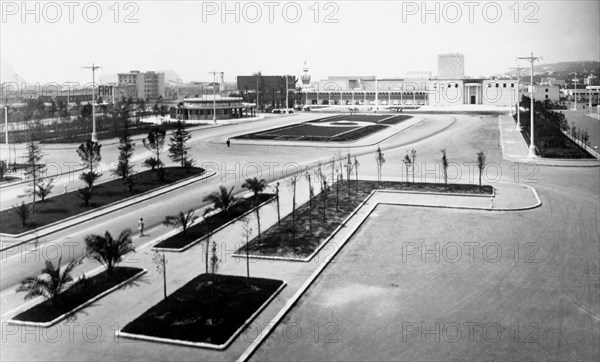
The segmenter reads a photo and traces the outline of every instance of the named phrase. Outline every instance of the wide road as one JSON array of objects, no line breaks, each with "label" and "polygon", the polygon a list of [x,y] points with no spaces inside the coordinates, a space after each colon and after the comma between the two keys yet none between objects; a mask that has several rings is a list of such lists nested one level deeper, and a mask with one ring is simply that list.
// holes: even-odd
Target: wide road
[{"label": "wide road", "polygon": [[[321,161],[326,161],[339,152],[365,155],[359,158],[361,175],[376,175],[376,171],[373,153],[376,146],[352,148],[292,147],[279,147],[271,145],[233,145],[228,148],[225,143],[229,137],[261,129],[304,121],[323,116],[316,114],[300,114],[292,116],[272,117],[262,121],[219,127],[199,129],[193,132],[191,154],[200,167],[217,171],[216,175],[208,179],[103,216],[98,217],[1,253],[0,258],[0,291],[11,289],[25,277],[37,275],[43,269],[46,258],[55,261],[62,255],[64,263],[82,257],[84,248],[83,239],[90,234],[102,234],[108,230],[114,235],[126,228],[136,229],[138,218],[143,217],[148,229],[160,226],[166,215],[173,215],[183,210],[200,209],[209,205],[202,199],[221,185],[228,187],[235,186],[235,192],[244,193],[241,186],[246,178],[257,176],[270,182],[284,177],[288,173]],[[382,142],[383,151],[402,147],[434,137],[459,135],[480,122],[478,117],[465,116],[457,123],[455,117],[436,115]],[[103,154],[116,158],[116,143],[103,145]],[[24,185],[8,188],[10,195],[22,193]],[[144,243],[147,239],[135,239],[138,245]],[[75,145],[68,145],[73,154]],[[2,188],[2,200],[7,190]],[[139,139],[137,149],[143,148]],[[63,150],[64,158],[70,152]],[[445,127],[450,127],[441,133],[438,132]],[[162,227],[160,232],[167,232]]]}]

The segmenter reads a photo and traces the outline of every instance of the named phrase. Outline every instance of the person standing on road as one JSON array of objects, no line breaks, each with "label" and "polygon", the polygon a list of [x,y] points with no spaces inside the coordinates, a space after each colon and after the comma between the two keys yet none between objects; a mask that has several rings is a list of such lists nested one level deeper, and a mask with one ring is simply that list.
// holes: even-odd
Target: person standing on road
[{"label": "person standing on road", "polygon": [[230,148],[230,139],[227,139],[226,143],[228,148],[229,146]]},{"label": "person standing on road", "polygon": [[144,223],[143,218],[140,218],[138,224],[138,228],[140,237],[143,237],[144,235]]}]

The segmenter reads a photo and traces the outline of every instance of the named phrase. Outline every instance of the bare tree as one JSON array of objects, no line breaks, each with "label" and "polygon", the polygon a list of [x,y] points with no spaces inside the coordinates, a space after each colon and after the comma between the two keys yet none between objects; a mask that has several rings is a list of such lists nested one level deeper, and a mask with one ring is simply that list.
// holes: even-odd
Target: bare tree
[{"label": "bare tree", "polygon": [[411,149],[412,163],[412,176],[413,184],[415,181],[415,174],[416,160],[417,151],[415,149]]},{"label": "bare tree", "polygon": [[405,166],[406,174],[406,178],[407,184],[409,181],[409,168],[412,162],[411,163],[411,159],[408,154],[408,152],[403,159],[403,162]]},{"label": "bare tree", "polygon": [[379,146],[377,147],[376,154],[377,171],[378,179],[378,185],[379,187],[381,183],[382,171],[382,167],[386,160],[385,161],[384,155],[381,150]]},{"label": "bare tree", "polygon": [[247,284],[249,287],[250,283],[250,279],[249,252],[249,248],[250,234],[251,236],[253,230],[252,229],[250,225],[250,220],[246,217],[242,219],[242,236],[245,240],[246,265],[247,269]]},{"label": "bare tree", "polygon": [[287,180],[289,185],[292,186],[292,193],[293,197],[292,202],[292,237],[293,241],[295,241],[296,227],[296,188],[299,178],[298,174],[293,174],[295,175],[288,176]]},{"label": "bare tree", "polygon": [[279,188],[280,184],[278,181],[275,186],[276,194],[277,213],[278,221],[278,226],[281,227],[280,207],[280,199]]},{"label": "bare tree", "polygon": [[305,176],[308,181],[309,187],[309,233],[312,237],[312,213],[313,203],[314,189],[312,185],[311,175],[309,170],[305,171]]},{"label": "bare tree", "polygon": [[165,254],[160,255],[159,252],[155,252],[155,254],[153,258],[153,262],[155,263],[157,272],[161,273],[163,277],[163,299],[165,303],[166,309],[168,312],[169,308],[167,291],[166,270],[166,263],[167,263]]},{"label": "bare tree", "polygon": [[347,182],[348,198],[350,198],[351,187],[350,182],[353,169],[354,165],[353,165],[350,153],[348,153],[347,156],[347,161],[345,165],[347,176]]},{"label": "bare tree", "polygon": [[354,168],[356,176],[356,190],[357,194],[359,190],[359,174],[358,172],[360,164],[359,163],[356,156],[354,156]]},{"label": "bare tree", "polygon": [[481,187],[482,187],[481,183],[482,179],[482,174],[486,165],[486,157],[483,151],[477,153],[477,163],[479,171],[479,189],[481,192]]},{"label": "bare tree", "polygon": [[447,190],[447,169],[449,165],[448,158],[447,160],[445,148],[442,151],[441,149],[442,156],[441,160],[442,162],[443,176],[444,178],[445,190]]}]

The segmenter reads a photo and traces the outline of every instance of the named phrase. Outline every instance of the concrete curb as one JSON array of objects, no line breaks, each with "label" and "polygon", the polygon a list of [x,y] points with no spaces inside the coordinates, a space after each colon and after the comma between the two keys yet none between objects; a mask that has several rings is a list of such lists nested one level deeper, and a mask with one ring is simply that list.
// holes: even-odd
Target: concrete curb
[{"label": "concrete curb", "polygon": [[248,318],[241,327],[237,329],[225,343],[219,345],[200,342],[194,342],[158,337],[154,337],[145,335],[122,332],[122,330],[117,330],[114,335],[120,338],[147,341],[149,342],[164,343],[184,346],[217,350],[223,350],[229,347],[229,346],[252,322],[280,293],[287,285],[287,284],[284,280],[282,285]]},{"label": "concrete curb", "polygon": [[44,328],[49,327],[63,320],[81,310],[92,303],[100,299],[116,290],[120,288],[124,285],[137,278],[147,273],[147,269],[141,269],[140,271],[131,277],[124,281],[101,293],[78,306],[71,310],[48,322],[33,322],[23,321],[11,319],[6,322],[11,325],[30,326]]},{"label": "concrete curb", "polygon": [[205,180],[215,175],[217,171],[205,172],[203,174],[184,179],[172,184],[163,186],[139,195],[132,196],[122,200],[91,210],[60,220],[36,229],[30,230],[20,234],[12,234],[0,233],[0,237],[6,238],[19,239],[31,235],[32,237],[11,245],[0,250],[2,252],[15,247],[39,237],[48,235],[67,228],[79,223],[84,222],[90,219],[110,213],[132,205],[161,195],[192,184],[201,181]]},{"label": "concrete curb", "polygon": [[[271,203],[277,198],[274,194],[273,197],[254,207],[249,210],[243,214],[227,222],[211,232],[210,235],[214,235],[221,230],[238,221],[253,212],[258,208],[259,209],[265,205]],[[201,242],[209,236],[207,235],[195,240],[181,248],[176,249],[174,248],[169,248],[153,247],[150,249],[154,251],[165,252],[182,252]],[[165,238],[161,238],[157,239],[158,243],[159,243],[167,239],[180,233],[180,231]],[[205,220],[203,219],[194,225],[194,226]]]}]

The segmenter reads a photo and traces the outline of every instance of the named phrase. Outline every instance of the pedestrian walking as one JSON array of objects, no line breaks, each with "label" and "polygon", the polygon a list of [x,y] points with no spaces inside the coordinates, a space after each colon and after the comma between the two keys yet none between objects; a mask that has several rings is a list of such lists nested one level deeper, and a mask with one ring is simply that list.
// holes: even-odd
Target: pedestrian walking
[{"label": "pedestrian walking", "polygon": [[230,148],[230,139],[227,139],[226,143],[228,148],[229,146]]},{"label": "pedestrian walking", "polygon": [[140,218],[138,224],[138,229],[140,237],[143,237],[144,235],[144,223],[143,218]]}]

